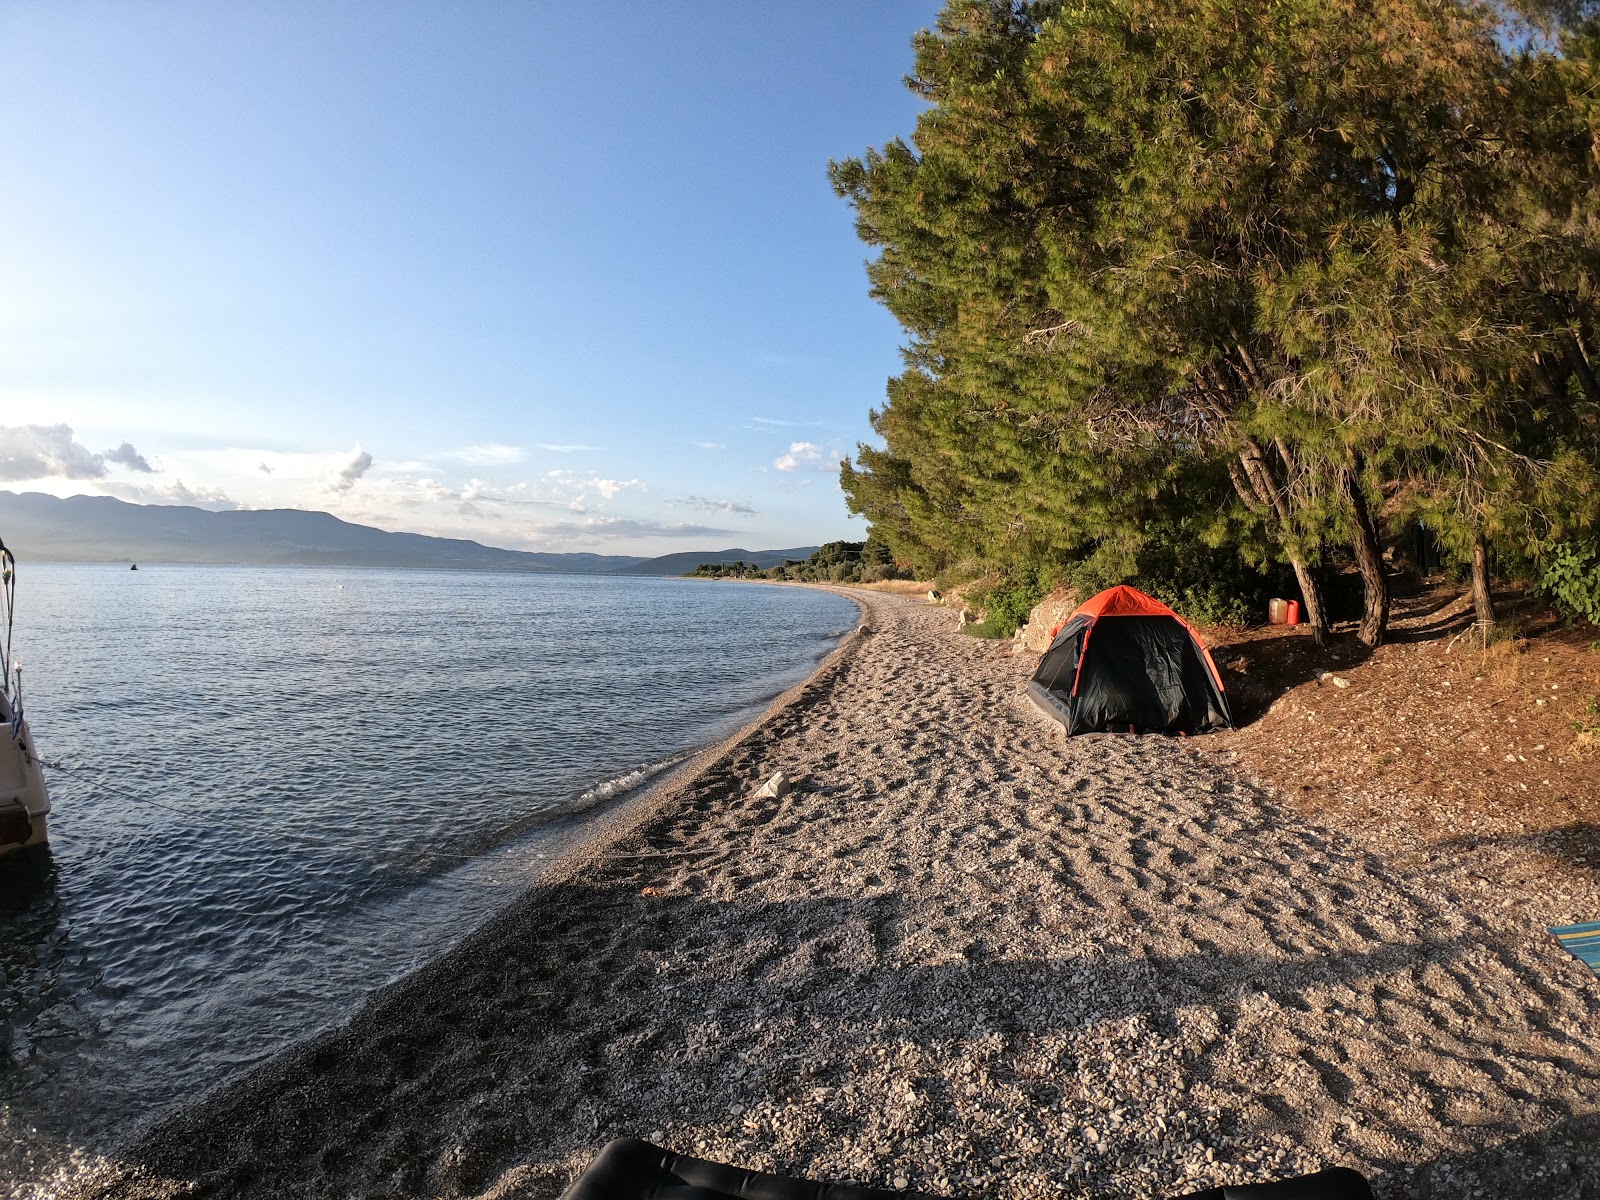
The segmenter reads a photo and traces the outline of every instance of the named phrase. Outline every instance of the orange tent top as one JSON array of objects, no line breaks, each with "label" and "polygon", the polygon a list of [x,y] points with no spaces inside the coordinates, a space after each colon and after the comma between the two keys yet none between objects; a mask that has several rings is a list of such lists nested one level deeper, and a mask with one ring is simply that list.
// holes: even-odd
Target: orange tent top
[{"label": "orange tent top", "polygon": [[1118,585],[1095,595],[1079,607],[1072,615],[1085,615],[1093,617],[1134,616],[1178,616],[1172,609],[1151,597],[1127,585]]},{"label": "orange tent top", "polygon": [[1050,635],[1052,641],[1069,622],[1080,615],[1095,619],[1108,616],[1170,616],[1194,632],[1172,609],[1151,597],[1127,585],[1117,585],[1092,597],[1059,622]]}]

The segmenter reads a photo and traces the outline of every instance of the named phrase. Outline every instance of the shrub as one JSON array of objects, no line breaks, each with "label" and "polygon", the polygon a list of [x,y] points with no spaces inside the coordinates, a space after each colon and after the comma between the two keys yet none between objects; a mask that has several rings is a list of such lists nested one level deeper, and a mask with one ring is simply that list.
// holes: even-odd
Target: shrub
[{"label": "shrub", "polygon": [[872,564],[864,565],[861,572],[861,582],[870,583],[909,578],[910,574],[891,563],[886,565],[880,564]]},{"label": "shrub", "polygon": [[1600,542],[1592,541],[1558,543],[1543,556],[1539,564],[1538,589],[1549,601],[1563,619],[1569,622],[1581,618],[1600,625]]},{"label": "shrub", "polygon": [[1066,569],[1065,578],[1083,598],[1118,584],[1129,584],[1164,602],[1189,621],[1203,625],[1246,625],[1263,619],[1269,597],[1292,593],[1292,577],[1284,567],[1257,569],[1247,564],[1229,547],[1210,547],[1179,527],[1161,526],[1148,529],[1140,541],[1107,539]]},{"label": "shrub", "polygon": [[1040,564],[1024,565],[1010,567],[994,582],[974,593],[973,602],[985,610],[985,620],[969,629],[975,636],[997,638],[1010,636],[1022,625],[1026,624],[1032,608],[1056,586],[1058,574],[1054,568]]}]

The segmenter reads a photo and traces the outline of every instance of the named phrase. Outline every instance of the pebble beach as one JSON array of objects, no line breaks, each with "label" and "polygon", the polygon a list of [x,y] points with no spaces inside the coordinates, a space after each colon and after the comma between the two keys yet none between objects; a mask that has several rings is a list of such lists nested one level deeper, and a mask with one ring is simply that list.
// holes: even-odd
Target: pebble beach
[{"label": "pebble beach", "polygon": [[[911,597],[841,588],[862,606],[864,627],[754,725],[622,808],[544,882],[444,957],[372,997],[353,1017],[138,1133],[122,1151],[53,1184],[53,1194],[104,1197],[247,1196],[556,1197],[608,1139],[626,1134],[751,1169],[958,1197],[1164,1197],[1346,1164],[1367,1173],[1378,1197],[1600,1197],[1600,980],[1554,944],[1541,903],[1486,904],[1480,863],[1412,865],[1351,825],[1296,814],[1226,761],[1176,738],[1067,737],[1022,695],[1035,659],[955,631],[955,614]],[[1600,888],[1563,900],[1600,918]],[[757,794],[777,771],[793,783],[783,795]]]}]

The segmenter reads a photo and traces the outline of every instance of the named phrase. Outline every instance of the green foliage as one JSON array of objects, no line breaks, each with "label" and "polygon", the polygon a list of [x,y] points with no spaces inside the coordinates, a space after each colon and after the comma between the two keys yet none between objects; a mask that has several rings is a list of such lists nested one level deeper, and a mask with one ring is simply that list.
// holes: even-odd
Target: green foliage
[{"label": "green foliage", "polygon": [[1180,534],[1149,543],[1140,558],[1138,579],[1142,587],[1192,622],[1200,624],[1242,626],[1262,621],[1270,598],[1292,590],[1293,578],[1279,566],[1251,568],[1229,547],[1210,547]]},{"label": "green foliage", "polygon": [[739,561],[732,564],[714,563],[698,565],[688,576],[694,577],[781,580],[811,582],[857,583],[907,577],[894,561],[885,543],[874,536],[864,542],[837,541],[824,544],[806,560],[789,560],[781,565],[766,569]]},{"label": "green foliage", "polygon": [[1293,587],[1292,577],[1278,564],[1249,565],[1230,545],[1212,547],[1194,537],[1193,531],[1180,525],[1149,529],[1137,537],[1103,544],[1093,553],[1071,564],[1063,575],[1080,595],[1086,597],[1118,584],[1131,584],[1164,602],[1188,620],[1196,624],[1241,626],[1261,622],[1270,597],[1283,595]]},{"label": "green foliage", "polygon": [[1563,618],[1569,621],[1582,618],[1600,626],[1600,542],[1591,541],[1558,543],[1549,549],[1540,562],[1537,586]]},{"label": "green foliage", "polygon": [[1031,611],[1059,582],[1058,574],[1050,567],[1024,564],[1015,567],[992,583],[974,592],[971,600],[985,612],[984,621],[969,628],[969,632],[981,637],[1009,637],[1021,626],[1026,624]]},{"label": "green foliage", "polygon": [[1352,0],[953,0],[917,41],[912,89],[928,103],[913,136],[830,166],[834,189],[854,207],[859,237],[879,251],[867,270],[873,292],[907,331],[906,366],[871,419],[878,439],[840,469],[847,501],[900,561],[925,577],[1068,564],[1074,580],[1133,581],[1199,620],[1243,619],[1277,583],[1274,563],[1309,568],[1375,541],[1377,521],[1423,517],[1455,554],[1487,541],[1505,562],[1600,527],[1600,380],[1589,349],[1600,343],[1600,225],[1592,217],[1600,166],[1592,151],[1600,124],[1600,26],[1582,14],[1540,19],[1541,41],[1505,35],[1506,8],[1402,0],[1375,7]]}]

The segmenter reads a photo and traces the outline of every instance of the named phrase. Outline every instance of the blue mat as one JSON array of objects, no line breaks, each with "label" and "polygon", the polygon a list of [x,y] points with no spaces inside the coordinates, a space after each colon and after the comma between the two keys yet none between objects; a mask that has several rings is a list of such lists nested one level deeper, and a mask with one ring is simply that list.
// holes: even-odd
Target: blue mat
[{"label": "blue mat", "polygon": [[1559,941],[1564,948],[1600,975],[1600,923],[1588,923],[1564,927],[1553,927],[1549,930]]}]

